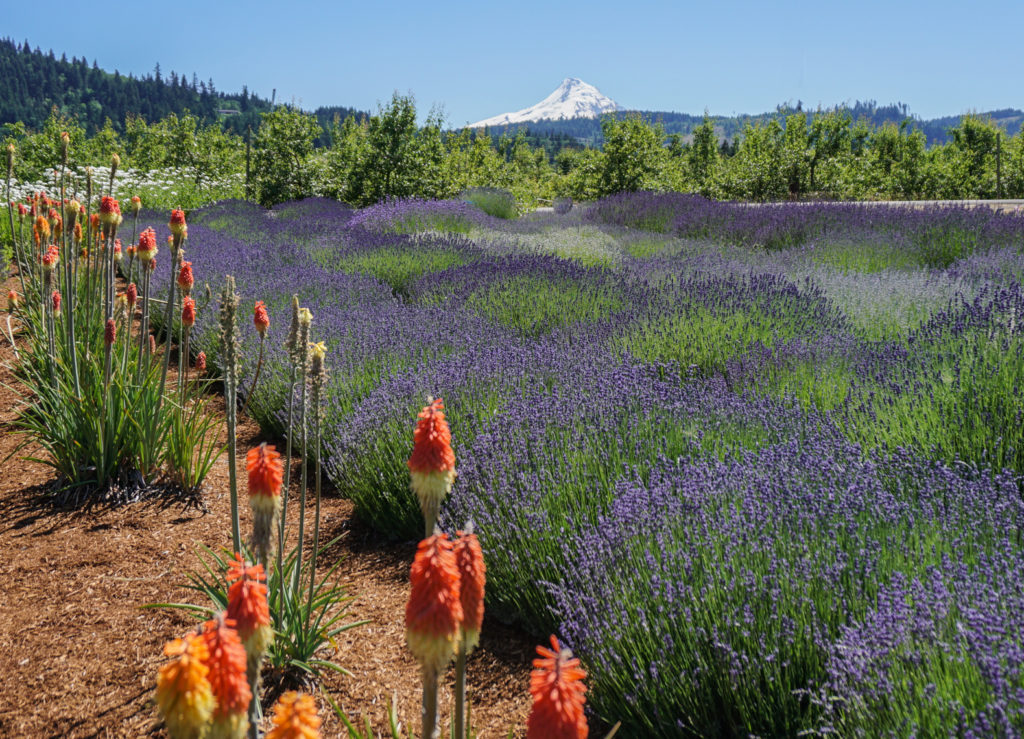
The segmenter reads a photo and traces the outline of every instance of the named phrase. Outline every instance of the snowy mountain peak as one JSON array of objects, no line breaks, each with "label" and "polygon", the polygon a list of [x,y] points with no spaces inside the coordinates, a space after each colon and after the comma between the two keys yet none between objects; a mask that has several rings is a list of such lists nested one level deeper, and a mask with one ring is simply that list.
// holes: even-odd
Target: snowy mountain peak
[{"label": "snowy mountain peak", "polygon": [[552,120],[582,118],[595,118],[605,113],[624,109],[619,104],[604,95],[595,87],[573,76],[563,80],[556,90],[539,103],[519,111],[500,115],[472,124],[468,127],[501,126],[548,119]]}]

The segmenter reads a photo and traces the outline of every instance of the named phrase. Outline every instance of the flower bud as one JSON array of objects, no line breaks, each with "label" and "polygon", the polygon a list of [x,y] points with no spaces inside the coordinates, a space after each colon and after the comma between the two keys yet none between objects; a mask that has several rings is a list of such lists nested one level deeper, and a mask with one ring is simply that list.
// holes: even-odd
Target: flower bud
[{"label": "flower bud", "polygon": [[195,301],[190,297],[185,297],[183,303],[181,318],[182,325],[187,328],[191,328],[194,324],[196,319],[195,306]]},{"label": "flower bud", "polygon": [[16,149],[14,143],[9,143],[7,146],[7,164],[8,178],[13,177],[14,162]]},{"label": "flower bud", "polygon": [[189,295],[194,284],[194,277],[192,269],[192,262],[183,262],[177,278],[177,284],[179,288],[184,295]]},{"label": "flower bud", "polygon": [[110,346],[114,344],[116,340],[116,325],[114,320],[111,318],[106,321],[104,336],[105,345]]},{"label": "flower bud", "polygon": [[131,196],[131,209],[132,213],[137,215],[141,209],[142,206],[140,196]]},{"label": "flower bud", "polygon": [[207,367],[207,360],[205,352],[201,351],[196,357],[194,366],[196,370],[201,373],[205,371]]},{"label": "flower bud", "polygon": [[182,241],[187,237],[187,226],[184,211],[179,209],[174,209],[172,212],[169,225],[173,239],[173,245],[176,247],[180,246]]},{"label": "flower bud", "polygon": [[137,285],[133,282],[128,284],[125,293],[128,304],[130,308],[134,308],[137,303]]},{"label": "flower bud", "polygon": [[19,301],[18,293],[13,289],[9,289],[7,296],[7,309],[9,313],[13,313],[17,309]]},{"label": "flower bud", "polygon": [[265,335],[266,331],[269,326],[269,316],[265,305],[263,301],[258,301],[255,303],[254,316],[254,326],[262,338]]},{"label": "flower bud", "polygon": [[51,296],[53,313],[55,317],[59,317],[61,313],[61,308],[62,296],[58,290],[54,290]]},{"label": "flower bud", "polygon": [[113,153],[111,159],[111,172],[110,174],[112,180],[116,173],[116,172],[120,165],[121,161],[120,157],[117,153]]}]

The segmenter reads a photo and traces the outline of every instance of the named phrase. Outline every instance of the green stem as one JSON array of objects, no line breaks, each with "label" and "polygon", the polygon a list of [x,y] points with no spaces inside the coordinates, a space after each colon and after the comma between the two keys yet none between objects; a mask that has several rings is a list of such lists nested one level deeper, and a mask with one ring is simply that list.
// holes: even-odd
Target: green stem
[{"label": "green stem", "polygon": [[[296,561],[296,565],[293,575],[293,592],[299,592],[302,563],[302,555],[304,543],[305,514],[308,480],[308,465],[305,457],[308,452],[307,427],[307,413],[306,362],[304,358],[300,367],[300,408],[301,412],[300,427],[300,432],[302,459],[299,524]],[[299,350],[306,352],[306,341]]]},{"label": "green stem", "polygon": [[438,676],[436,672],[423,668],[422,728],[421,733],[421,739],[439,739],[440,733],[438,715]]},{"label": "green stem", "polygon": [[461,639],[456,660],[455,713],[454,719],[456,739],[468,739],[466,732],[465,710],[466,700],[466,671],[467,651],[466,639]]},{"label": "green stem", "polygon": [[161,374],[160,390],[158,398],[158,412],[163,400],[169,366],[171,345],[173,336],[173,323],[177,284],[175,278],[181,257],[180,248],[174,247],[171,268],[170,292],[165,315],[165,330],[166,334],[165,349]]},{"label": "green stem", "polygon": [[249,392],[247,394],[241,410],[241,414],[244,415],[247,409],[248,404],[256,388],[264,358],[264,351],[265,335],[261,333],[260,345],[260,349],[257,366]]},{"label": "green stem", "polygon": [[285,542],[287,507],[290,487],[292,443],[292,426],[294,411],[294,392],[296,381],[296,367],[293,361],[291,370],[288,394],[288,404],[286,433],[286,452],[284,460],[284,477],[282,493],[282,507],[279,522],[279,544],[277,554],[277,561],[278,583],[279,588],[278,599],[279,608],[283,607],[284,590],[283,563],[283,554]]},{"label": "green stem", "polygon": [[320,411],[320,389],[318,380],[314,379],[312,404],[314,431],[313,460],[315,467],[315,503],[314,538],[310,564],[310,578],[307,611],[307,626],[313,611],[312,606],[314,594],[315,574],[320,536],[321,484],[320,451],[321,416]]}]

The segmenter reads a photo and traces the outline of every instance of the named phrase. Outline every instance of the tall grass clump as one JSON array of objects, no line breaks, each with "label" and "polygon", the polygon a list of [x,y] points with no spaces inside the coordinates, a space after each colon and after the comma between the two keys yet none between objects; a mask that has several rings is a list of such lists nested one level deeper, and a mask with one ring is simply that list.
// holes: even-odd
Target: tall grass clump
[{"label": "tall grass clump", "polygon": [[517,218],[519,214],[519,209],[514,195],[509,191],[491,187],[475,187],[466,190],[460,195],[461,199],[472,204],[490,216],[507,220],[511,220]]}]

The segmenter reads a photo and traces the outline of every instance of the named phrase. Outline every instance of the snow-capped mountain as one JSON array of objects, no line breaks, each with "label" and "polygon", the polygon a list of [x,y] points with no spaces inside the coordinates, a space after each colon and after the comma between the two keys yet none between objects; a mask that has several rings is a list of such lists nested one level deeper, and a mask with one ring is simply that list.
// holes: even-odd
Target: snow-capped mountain
[{"label": "snow-capped mountain", "polygon": [[555,91],[539,103],[519,111],[500,115],[471,124],[470,128],[501,126],[531,121],[551,119],[596,118],[605,113],[624,109],[619,104],[600,93],[598,89],[577,78],[565,78]]}]

